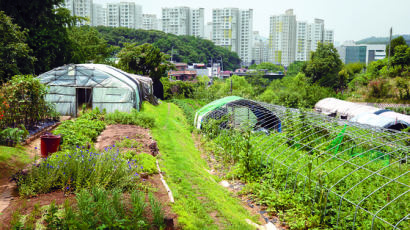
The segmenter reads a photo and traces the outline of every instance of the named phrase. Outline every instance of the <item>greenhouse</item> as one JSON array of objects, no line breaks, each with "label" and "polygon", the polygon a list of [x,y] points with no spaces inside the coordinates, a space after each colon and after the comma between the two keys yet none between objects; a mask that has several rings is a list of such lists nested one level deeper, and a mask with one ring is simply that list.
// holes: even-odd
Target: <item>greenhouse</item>
[{"label": "greenhouse", "polygon": [[100,64],[76,64],[74,65],[67,65],[60,67],[54,69],[38,76],[41,83],[49,86],[49,91],[46,97],[47,102],[55,104],[57,112],[63,115],[69,115],[76,116],[82,106],[93,108],[105,109],[109,113],[116,110],[129,112],[133,108],[139,110],[143,96],[142,83],[129,74],[113,67]]},{"label": "greenhouse", "polygon": [[346,101],[341,100],[334,98],[325,98],[316,103],[315,108],[316,111],[326,115],[364,124],[370,125],[378,127],[386,128],[398,130],[402,130],[410,126],[410,116],[398,113],[388,110],[377,108],[372,106],[364,105]]}]

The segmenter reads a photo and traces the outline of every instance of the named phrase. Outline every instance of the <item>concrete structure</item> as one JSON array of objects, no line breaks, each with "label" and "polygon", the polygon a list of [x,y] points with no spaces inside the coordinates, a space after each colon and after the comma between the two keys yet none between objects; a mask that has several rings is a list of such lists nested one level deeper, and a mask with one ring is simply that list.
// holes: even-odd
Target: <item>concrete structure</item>
[{"label": "concrete structure", "polygon": [[269,45],[267,39],[262,37],[259,33],[258,31],[254,31],[253,34],[252,54],[252,64],[259,64],[264,62],[268,62],[268,49]]},{"label": "concrete structure", "polygon": [[205,37],[203,38],[210,40],[212,40],[212,26],[213,28],[212,24],[213,26],[212,22],[208,22],[205,27]]},{"label": "concrete structure", "polygon": [[189,21],[190,25],[190,30],[189,35],[197,37],[204,38],[205,36],[204,14],[204,8],[200,8],[196,9],[190,9],[190,16]]},{"label": "concrete structure", "polygon": [[190,16],[189,11],[190,11],[188,7],[176,7],[172,8],[162,8],[162,16],[161,20],[162,24],[162,29],[165,33],[169,33],[177,35],[188,35],[190,26],[189,21]]},{"label": "concrete structure", "polygon": [[324,36],[324,43],[329,43],[334,44],[334,32],[333,30],[329,30],[325,29]]},{"label": "concrete structure", "polygon": [[324,31],[325,33],[324,24],[324,20],[320,19],[314,19],[314,23],[310,24],[308,30],[309,28],[308,35],[308,50],[311,52],[316,50],[319,42],[324,42]]},{"label": "concrete structure", "polygon": [[92,25],[93,13],[93,0],[65,0],[64,4],[65,8],[69,9],[71,13],[72,16],[76,16],[88,18],[89,20],[90,21],[85,21],[77,22],[77,26],[86,25]]},{"label": "concrete structure", "polygon": [[155,14],[143,14],[142,17],[142,29],[147,30],[159,30],[158,20]]},{"label": "concrete structure", "polygon": [[122,27],[138,29],[142,29],[142,6],[138,5],[133,2],[122,2],[118,3],[107,3],[107,26],[112,27]]},{"label": "concrete structure", "polygon": [[212,16],[212,40],[215,44],[215,45],[224,47],[238,54],[242,61],[242,65],[250,65],[252,61],[252,49],[253,15],[253,9],[244,10],[240,10],[237,8],[224,8],[222,9],[213,9]]},{"label": "concrete structure", "polygon": [[343,63],[347,64],[352,63],[359,62],[364,64],[368,64],[372,62],[373,61],[375,61],[386,58],[386,53],[385,51],[386,45],[382,44],[378,45],[364,45],[366,44],[358,45],[350,43],[345,43],[345,44],[339,47],[337,47],[338,52]]},{"label": "concrete structure", "polygon": [[92,26],[106,26],[107,20],[107,14],[106,16],[107,9],[105,8],[100,4],[93,4],[93,18],[91,22],[92,22]]},{"label": "concrete structure", "polygon": [[162,26],[162,31],[167,33],[171,33],[177,35],[189,35],[199,37],[205,37],[204,31],[205,27],[204,22],[204,8],[195,9],[191,9],[188,7],[174,7],[172,8],[162,8],[162,16],[161,20]]},{"label": "concrete structure", "polygon": [[308,32],[309,24],[306,22],[297,22],[296,37],[296,47],[295,61],[304,61],[308,60],[310,54],[310,50],[308,50],[308,34],[311,34],[309,33]]},{"label": "concrete structure", "polygon": [[269,54],[270,58],[270,62],[275,64],[287,66],[291,64],[295,60],[296,46],[296,30],[297,28],[296,15],[293,14],[293,9],[289,9],[283,15],[273,16],[270,17],[270,24],[269,47],[270,52]]}]

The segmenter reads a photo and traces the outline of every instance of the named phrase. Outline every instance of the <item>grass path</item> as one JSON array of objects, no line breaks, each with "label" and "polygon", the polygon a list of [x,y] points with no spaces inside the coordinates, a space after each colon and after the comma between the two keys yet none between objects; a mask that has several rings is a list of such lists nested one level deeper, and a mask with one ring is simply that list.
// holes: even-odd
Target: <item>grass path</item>
[{"label": "grass path", "polygon": [[251,217],[247,210],[242,207],[239,200],[231,196],[229,192],[217,183],[217,178],[207,172],[208,167],[206,161],[201,158],[200,153],[196,147],[185,118],[181,109],[174,104],[165,102],[160,105],[155,107],[148,104],[144,104],[143,113],[154,114],[156,119],[156,126],[152,131],[153,137],[157,140],[161,155],[161,168],[166,174],[166,180],[170,187],[175,198],[175,203],[172,208],[178,215],[178,221],[184,229],[253,229],[244,220],[251,219],[255,221],[257,217]]}]

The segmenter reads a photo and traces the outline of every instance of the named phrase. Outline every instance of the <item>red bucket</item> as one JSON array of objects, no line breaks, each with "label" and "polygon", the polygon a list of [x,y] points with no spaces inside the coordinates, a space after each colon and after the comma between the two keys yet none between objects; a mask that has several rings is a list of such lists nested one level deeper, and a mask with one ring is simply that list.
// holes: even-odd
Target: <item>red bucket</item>
[{"label": "red bucket", "polygon": [[44,158],[48,157],[52,153],[57,152],[59,148],[61,136],[54,135],[47,133],[41,136],[41,157]]}]

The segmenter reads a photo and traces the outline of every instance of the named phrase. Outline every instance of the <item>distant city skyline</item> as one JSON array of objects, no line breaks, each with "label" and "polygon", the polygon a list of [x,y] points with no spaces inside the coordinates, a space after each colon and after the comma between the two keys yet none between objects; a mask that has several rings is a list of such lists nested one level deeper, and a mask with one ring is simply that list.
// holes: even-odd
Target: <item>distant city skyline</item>
[{"label": "distant city skyline", "polygon": [[[136,0],[122,0],[124,1],[131,1],[142,6],[144,14],[156,14],[160,19],[162,7],[166,7],[185,6],[195,8],[205,8],[205,23],[212,21],[212,8],[235,7],[245,9],[253,9],[254,13],[254,19],[253,30],[260,32],[261,36],[265,37],[269,37],[269,18],[273,15],[279,15],[288,9],[293,9],[298,21],[312,21],[316,18],[325,20],[328,29],[334,30],[335,41],[341,43],[348,40],[360,40],[371,36],[382,37],[388,36],[389,28],[393,27],[393,34],[410,34],[410,15],[407,10],[410,9],[410,1],[406,0],[346,0],[342,1],[316,0],[311,1],[301,0],[289,0],[285,2],[275,2],[267,0],[242,1],[232,0],[219,1],[215,0],[200,1],[194,0],[189,1],[179,0],[166,1],[162,0],[152,0],[148,1]],[[93,0],[93,2],[102,4],[116,2],[120,2],[121,0]]]}]

